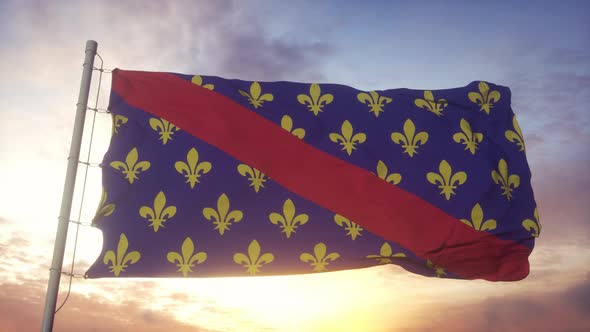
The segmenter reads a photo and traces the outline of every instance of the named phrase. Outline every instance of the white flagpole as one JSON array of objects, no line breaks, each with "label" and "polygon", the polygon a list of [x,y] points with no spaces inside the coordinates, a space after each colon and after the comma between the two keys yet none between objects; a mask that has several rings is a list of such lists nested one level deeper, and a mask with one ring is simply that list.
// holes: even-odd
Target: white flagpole
[{"label": "white flagpole", "polygon": [[58,225],[47,291],[42,324],[42,332],[51,332],[53,328],[53,324],[62,268],[68,228],[75,185],[76,176],[82,139],[87,106],[95,56],[97,51],[97,42],[89,39],[86,43],[85,56],[77,106],[68,163],[60,212],[58,220]]}]

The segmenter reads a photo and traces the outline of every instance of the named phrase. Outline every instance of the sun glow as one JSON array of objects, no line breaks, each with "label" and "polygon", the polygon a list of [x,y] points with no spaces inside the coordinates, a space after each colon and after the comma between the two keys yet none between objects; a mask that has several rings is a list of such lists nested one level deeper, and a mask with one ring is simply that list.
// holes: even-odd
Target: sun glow
[{"label": "sun glow", "polygon": [[[271,277],[233,278],[218,278],[194,280],[167,280],[163,282],[178,291],[180,287],[189,299],[185,303],[195,301],[210,302],[211,306],[199,308],[193,305],[178,307],[174,314],[178,320],[191,324],[200,325],[200,319],[206,316],[199,313],[199,309],[211,312],[216,308],[226,310],[225,315],[231,318],[234,325],[229,326],[226,319],[220,328],[246,328],[252,324],[258,328],[265,327],[270,329],[279,328],[283,331],[358,331],[361,326],[375,326],[381,325],[386,322],[370,315],[371,310],[388,301],[391,306],[392,298],[378,288],[381,278],[374,268],[355,271],[347,271],[308,275]],[[388,317],[387,326],[393,325],[392,317]]]}]

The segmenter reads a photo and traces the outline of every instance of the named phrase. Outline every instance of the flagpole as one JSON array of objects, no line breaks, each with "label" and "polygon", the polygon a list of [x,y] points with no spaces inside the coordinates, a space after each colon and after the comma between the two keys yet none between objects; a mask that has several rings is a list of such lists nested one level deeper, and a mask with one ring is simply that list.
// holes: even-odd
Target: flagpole
[{"label": "flagpole", "polygon": [[84,126],[95,55],[97,51],[97,42],[89,39],[86,43],[85,56],[77,106],[68,162],[60,213],[58,219],[58,225],[47,291],[42,324],[42,332],[51,332],[53,328],[53,324],[62,268],[68,228],[74,191],[75,187],[75,182]]}]

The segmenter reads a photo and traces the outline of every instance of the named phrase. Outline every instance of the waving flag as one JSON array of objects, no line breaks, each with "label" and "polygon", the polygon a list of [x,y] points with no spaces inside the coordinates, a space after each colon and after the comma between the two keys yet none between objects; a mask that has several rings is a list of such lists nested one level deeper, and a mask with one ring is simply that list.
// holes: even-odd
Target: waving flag
[{"label": "waving flag", "polygon": [[206,76],[114,70],[110,105],[113,121],[111,144],[103,160],[103,196],[94,221],[103,234],[103,248],[99,258],[86,273],[90,277],[197,277],[295,274],[352,269],[392,263],[426,276],[504,281],[523,279],[529,272],[528,257],[541,228],[532,191],[523,137],[510,106],[510,89],[485,82],[474,82],[462,88],[430,91],[403,89],[361,91],[343,85],[282,82],[253,82]]}]

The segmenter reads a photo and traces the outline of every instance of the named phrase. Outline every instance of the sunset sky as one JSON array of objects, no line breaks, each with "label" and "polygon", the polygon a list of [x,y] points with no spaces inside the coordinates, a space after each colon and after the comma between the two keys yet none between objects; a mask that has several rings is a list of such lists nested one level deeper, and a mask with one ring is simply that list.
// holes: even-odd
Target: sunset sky
[{"label": "sunset sky", "polygon": [[[300,276],[208,279],[74,279],[69,300],[55,318],[55,331],[527,331],[590,331],[590,47],[590,2],[586,1],[451,1],[310,1],[37,1],[1,0],[0,5],[0,293],[0,332],[39,331],[47,286],[86,41],[96,40],[106,68],[177,72],[262,81],[281,80],[346,84],[364,90],[396,88],[433,89],[459,87],[482,79],[512,88],[512,105],[524,134],[536,199],[543,228],[531,258],[531,274],[523,281],[508,283],[433,279],[415,275],[392,265],[359,270]],[[100,199],[100,169],[89,169],[83,208],[79,211],[84,168],[80,168],[72,218],[89,223]],[[80,228],[74,273],[83,274],[101,250],[101,231],[86,227]],[[110,117],[98,114],[90,162],[99,163],[106,150],[111,132]],[[106,109],[110,87],[110,74],[103,75],[98,106]],[[64,269],[71,266],[76,227],[71,224]],[[58,306],[63,300],[69,284],[64,276]],[[89,143],[91,127],[87,121],[84,143]],[[96,98],[98,78],[95,74],[92,101]]]}]

